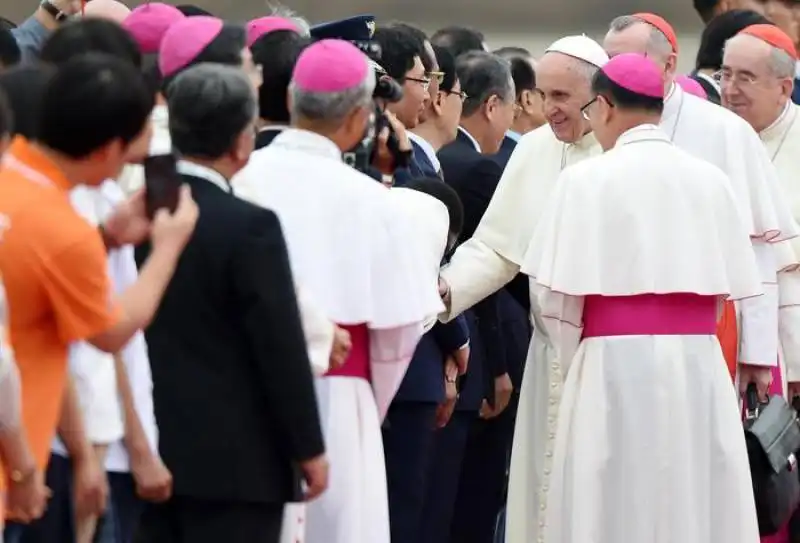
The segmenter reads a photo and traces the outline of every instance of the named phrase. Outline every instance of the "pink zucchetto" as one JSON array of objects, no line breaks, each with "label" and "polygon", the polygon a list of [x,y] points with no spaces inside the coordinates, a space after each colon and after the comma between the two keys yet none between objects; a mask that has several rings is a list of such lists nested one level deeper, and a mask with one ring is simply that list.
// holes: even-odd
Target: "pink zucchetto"
[{"label": "pink zucchetto", "polygon": [[162,40],[167,31],[173,24],[186,18],[176,7],[164,3],[154,2],[141,5],[133,9],[126,19],[122,22],[122,26],[131,34],[139,46],[142,53],[147,54],[153,54],[158,52]]},{"label": "pink zucchetto", "polygon": [[708,99],[708,95],[699,82],[686,75],[680,75],[675,80],[684,92],[704,99]]},{"label": "pink zucchetto", "polygon": [[302,91],[320,93],[333,93],[345,91],[358,86],[365,80],[369,73],[370,67],[367,57],[358,48],[346,41],[329,39],[316,42],[303,51],[296,62],[292,78],[293,84]]},{"label": "pink zucchetto", "polygon": [[610,59],[600,70],[612,81],[621,87],[639,95],[654,98],[664,98],[664,81],[662,72],[654,62],[643,55],[635,53],[627,53],[618,55]]},{"label": "pink zucchetto", "polygon": [[83,11],[83,17],[88,18],[105,19],[120,24],[128,17],[131,11],[127,6],[116,0],[93,0],[90,2],[86,2]]},{"label": "pink zucchetto", "polygon": [[297,33],[301,31],[295,23],[282,17],[274,16],[268,16],[252,20],[246,24],[247,36],[247,46],[250,47],[262,36],[271,32],[278,31],[291,31]]},{"label": "pink zucchetto", "polygon": [[222,31],[224,23],[221,19],[209,16],[197,16],[195,17],[187,17],[175,23],[169,27],[160,44],[158,61],[159,69],[164,78],[174,74],[191,63]]}]

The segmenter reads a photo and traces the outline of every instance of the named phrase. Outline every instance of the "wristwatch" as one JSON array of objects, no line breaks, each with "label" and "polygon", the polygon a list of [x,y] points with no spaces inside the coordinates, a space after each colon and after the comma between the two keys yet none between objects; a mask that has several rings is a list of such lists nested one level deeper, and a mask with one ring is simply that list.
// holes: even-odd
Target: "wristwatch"
[{"label": "wristwatch", "polygon": [[60,23],[63,22],[69,18],[68,14],[61,10],[49,0],[42,0],[40,5],[42,9],[54,18],[56,22]]}]

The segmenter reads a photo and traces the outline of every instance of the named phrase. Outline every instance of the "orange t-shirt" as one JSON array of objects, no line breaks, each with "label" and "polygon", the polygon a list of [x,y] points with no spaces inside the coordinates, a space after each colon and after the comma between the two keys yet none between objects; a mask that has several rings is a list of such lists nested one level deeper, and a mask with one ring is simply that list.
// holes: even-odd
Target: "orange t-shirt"
[{"label": "orange t-shirt", "polygon": [[[107,272],[107,256],[100,233],[74,210],[68,197],[72,184],[48,157],[24,139],[17,137],[7,152],[0,174],[0,274],[3,278],[8,304],[8,330],[22,382],[22,414],[25,431],[39,467],[45,469],[49,458],[51,443],[56,431],[67,374],[68,347],[71,342],[90,338],[112,327],[119,317],[111,297],[112,292]],[[0,472],[0,486],[5,483],[6,475]]]}]

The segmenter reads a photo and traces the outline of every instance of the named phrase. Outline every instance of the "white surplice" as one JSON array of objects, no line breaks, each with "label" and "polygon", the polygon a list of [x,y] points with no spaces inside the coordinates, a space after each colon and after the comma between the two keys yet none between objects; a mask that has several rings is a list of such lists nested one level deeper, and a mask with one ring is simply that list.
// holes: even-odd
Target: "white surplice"
[{"label": "white surplice", "polygon": [[754,254],[728,179],[719,169],[678,149],[656,125],[642,125],[623,134],[612,151],[563,171],[535,234],[521,270],[540,286],[538,298],[545,322],[566,376],[560,408],[544,529],[545,543],[710,543],[755,543],[759,538],[747,456],[736,397],[716,335],[640,335],[581,338],[584,295],[619,296],[684,293],[739,299],[761,295],[762,285]]},{"label": "white surplice", "polygon": [[[231,181],[237,195],[276,212],[283,227],[293,272],[297,280],[331,321],[344,325],[367,325],[370,337],[369,351],[372,383],[353,377],[323,377],[316,384],[331,471],[329,488],[323,496],[308,506],[305,533],[307,543],[390,543],[388,503],[380,423],[403,376],[427,320],[443,309],[436,287],[437,270],[430,268],[421,249],[421,232],[385,187],[341,162],[341,151],[328,138],[306,131],[287,128],[268,147],[254,152],[247,167]],[[446,240],[446,229],[442,236],[442,251]],[[446,214],[443,204],[437,212]]]},{"label": "white surplice", "polygon": [[[779,252],[778,268],[779,312],[779,335],[784,386],[789,382],[800,382],[800,272],[797,268],[798,258],[800,254],[800,238],[795,238],[787,242],[777,244],[776,248]],[[789,101],[781,115],[774,123],[759,134],[776,169],[787,201],[795,220],[800,220],[800,169],[797,164],[797,158],[800,154],[800,107]]]}]

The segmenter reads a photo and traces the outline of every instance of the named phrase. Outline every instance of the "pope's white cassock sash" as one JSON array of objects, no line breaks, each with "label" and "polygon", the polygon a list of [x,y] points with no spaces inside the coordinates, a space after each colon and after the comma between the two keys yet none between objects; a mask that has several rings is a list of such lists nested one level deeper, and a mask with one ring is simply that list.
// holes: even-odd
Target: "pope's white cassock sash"
[{"label": "pope's white cassock sash", "polygon": [[645,541],[752,543],[758,540],[755,509],[737,399],[715,334],[717,313],[721,300],[757,297],[763,292],[756,260],[728,179],[719,169],[678,149],[661,129],[645,124],[622,135],[612,151],[563,171],[527,251],[522,269],[538,286],[538,304],[565,377],[543,527],[544,541],[555,543],[638,543]]},{"label": "pope's white cassock sash", "polygon": [[370,382],[358,377],[336,376],[319,379],[317,388],[326,445],[332,468],[330,487],[323,496],[308,506],[305,539],[308,543],[390,543],[388,503],[380,424],[397,390],[426,323],[443,308],[437,289],[438,265],[445,247],[449,220],[443,204],[426,195],[404,191],[395,193],[343,163],[340,150],[329,139],[307,131],[287,129],[267,147],[254,153],[247,167],[232,182],[236,194],[276,212],[282,223],[294,276],[306,294],[329,320],[344,326],[367,326]]}]

